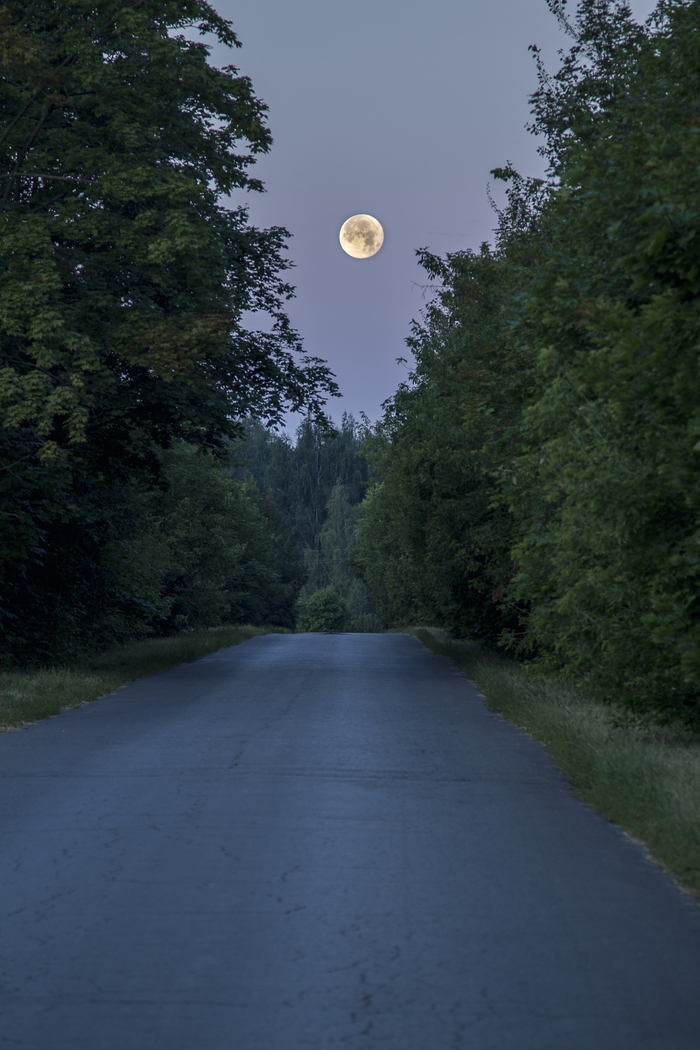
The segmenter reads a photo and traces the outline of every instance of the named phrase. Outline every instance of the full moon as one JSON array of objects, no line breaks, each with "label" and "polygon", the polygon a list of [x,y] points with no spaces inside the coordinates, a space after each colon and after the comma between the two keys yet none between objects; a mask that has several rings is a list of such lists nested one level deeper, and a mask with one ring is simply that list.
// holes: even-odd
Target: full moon
[{"label": "full moon", "polygon": [[340,228],[339,238],[341,246],[346,253],[354,258],[361,259],[368,258],[376,254],[382,246],[384,238],[384,230],[376,218],[366,214],[358,214],[347,219]]}]

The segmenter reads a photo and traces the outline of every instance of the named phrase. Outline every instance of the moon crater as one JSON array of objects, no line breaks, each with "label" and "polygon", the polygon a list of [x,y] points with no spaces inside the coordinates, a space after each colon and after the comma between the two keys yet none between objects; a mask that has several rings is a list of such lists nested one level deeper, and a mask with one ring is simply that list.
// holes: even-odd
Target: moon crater
[{"label": "moon crater", "polygon": [[341,246],[346,253],[352,257],[360,259],[368,258],[376,254],[382,246],[384,239],[384,232],[380,223],[373,216],[365,214],[357,214],[347,219],[340,229],[339,238]]}]

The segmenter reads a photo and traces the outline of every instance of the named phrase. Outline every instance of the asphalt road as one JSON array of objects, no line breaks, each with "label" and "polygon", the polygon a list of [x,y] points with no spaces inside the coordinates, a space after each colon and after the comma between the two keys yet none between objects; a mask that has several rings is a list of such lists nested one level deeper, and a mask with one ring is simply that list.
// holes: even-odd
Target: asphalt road
[{"label": "asphalt road", "polygon": [[576,800],[540,745],[487,711],[475,690],[446,662],[406,635],[274,635],[259,638],[126,688],[100,701],[0,738],[2,857],[1,1001],[0,1047],[60,1050],[697,1050],[700,1045],[700,912],[631,841]]}]

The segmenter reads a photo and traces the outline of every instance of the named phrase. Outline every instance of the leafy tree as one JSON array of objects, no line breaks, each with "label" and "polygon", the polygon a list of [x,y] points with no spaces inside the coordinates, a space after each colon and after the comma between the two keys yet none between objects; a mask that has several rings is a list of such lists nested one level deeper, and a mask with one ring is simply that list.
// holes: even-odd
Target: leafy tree
[{"label": "leafy tree", "polygon": [[349,618],[348,609],[344,602],[331,585],[314,593],[301,607],[296,630],[303,632],[337,633],[347,629]]},{"label": "leafy tree", "polygon": [[[298,366],[292,354],[300,348],[281,306],[292,290],[278,275],[288,265],[280,257],[286,230],[260,231],[248,225],[245,207],[222,207],[220,197],[242,189],[262,188],[246,171],[256,153],[267,151],[271,140],[264,123],[265,108],[233,66],[218,70],[209,65],[207,45],[190,41],[184,32],[194,29],[214,35],[221,45],[238,46],[234,31],[202,0],[172,0],[163,4],[39,0],[28,5],[9,0],[0,19],[0,90],[2,187],[0,240],[2,347],[5,360],[1,376],[5,426],[30,425],[41,442],[40,457],[48,458],[81,441],[122,446],[147,437],[165,445],[174,432],[208,442],[231,430],[229,419],[253,410],[278,422],[284,402],[319,410],[323,392],[332,389],[328,371],[317,361]],[[245,311],[267,311],[275,321],[271,333],[247,333],[240,326]]]},{"label": "leafy tree", "polygon": [[33,662],[70,660],[80,653],[123,642],[135,636],[170,633],[230,622],[295,626],[296,600],[305,574],[293,543],[272,503],[261,495],[251,477],[236,481],[215,455],[197,446],[178,441],[162,453],[161,485],[147,489],[137,480],[109,490],[114,497],[109,507],[101,499],[91,529],[77,528],[71,518],[56,525],[63,533],[52,541],[74,542],[70,559],[40,563],[24,582],[33,591],[27,603],[35,618],[9,621],[0,655],[7,662],[27,659]]},{"label": "leafy tree", "polygon": [[533,356],[528,347],[510,338],[509,326],[504,321],[507,302],[515,311],[518,295],[538,264],[541,249],[534,216],[541,205],[541,184],[527,182],[508,169],[496,174],[512,181],[508,205],[499,218],[499,242],[495,251],[483,245],[480,254],[465,252],[450,254],[444,260],[422,250],[418,256],[437,292],[407,342],[417,362],[408,382],[402,384],[373,433],[367,435],[365,449],[379,480],[360,510],[359,543],[354,556],[380,615],[389,623],[428,622],[445,626],[459,635],[471,635],[495,643],[505,628],[517,629],[519,612],[506,590],[512,575],[513,518],[501,494],[502,477],[511,473],[518,444],[520,411],[532,386]]},{"label": "leafy tree", "polygon": [[106,646],[141,634],[168,614],[169,604],[162,591],[162,580],[170,559],[168,543],[155,517],[151,493],[139,480],[124,479],[120,486],[92,484],[90,477],[78,477],[71,485],[64,471],[49,471],[50,488],[46,481],[47,468],[37,462],[33,470],[9,470],[0,475],[8,486],[15,486],[10,504],[16,512],[3,511],[0,521],[4,536],[16,542],[4,547],[2,560],[0,664],[62,662],[90,650]]},{"label": "leafy tree", "polygon": [[294,628],[298,596],[305,579],[305,572],[294,537],[287,529],[279,512],[269,496],[261,494],[252,476],[248,475],[244,482],[244,494],[256,508],[262,525],[246,541],[246,563],[241,566],[236,593],[232,600],[228,618],[233,623],[271,624]]},{"label": "leafy tree", "polygon": [[544,216],[552,245],[542,279],[529,290],[529,310],[537,319],[539,395],[523,419],[532,441],[522,465],[535,495],[522,517],[522,535],[516,550],[519,593],[530,597],[529,638],[546,653],[549,665],[583,677],[601,696],[623,700],[638,709],[697,719],[700,678],[700,611],[697,600],[700,495],[696,462],[700,423],[697,365],[698,279],[697,261],[700,80],[697,45],[700,11],[698,3],[663,3],[647,30],[635,25],[625,4],[584,2],[568,26],[575,43],[557,78],[543,78],[535,100],[537,128],[546,132],[552,168],[560,186]]},{"label": "leafy tree", "polygon": [[[493,252],[425,260],[442,287],[412,339],[417,364],[410,383],[400,390],[369,443],[380,479],[363,507],[357,556],[381,612],[396,619],[421,617],[487,638],[498,635],[545,666],[573,677],[605,699],[627,702],[636,712],[700,721],[700,609],[698,605],[700,493],[696,460],[700,443],[697,343],[700,269],[697,265],[700,97],[700,5],[694,0],[664,0],[647,26],[636,25],[626,4],[615,0],[582,0],[571,18],[560,0],[549,5],[574,40],[553,77],[540,64],[540,86],[533,100],[533,130],[544,135],[551,176],[546,184],[520,179],[509,166],[494,173],[511,184]],[[490,598],[507,612],[499,626],[485,597],[500,578]]]},{"label": "leafy tree", "polygon": [[226,474],[213,456],[193,446],[182,443],[164,453],[164,478],[168,488],[153,499],[160,532],[167,540],[170,557],[163,583],[164,594],[170,599],[169,613],[157,626],[160,633],[216,625],[223,622],[273,623],[293,627],[293,609],[303,574],[302,567],[290,552],[274,509],[260,495],[251,477],[239,483]]},{"label": "leafy tree", "polygon": [[[97,616],[92,600],[108,574],[100,559],[118,520],[127,519],[135,485],[143,493],[158,482],[162,450],[179,438],[223,452],[249,412],[278,423],[287,407],[320,415],[325,398],[337,389],[324,363],[304,355],[283,309],[293,291],[284,278],[285,229],[259,230],[249,224],[245,207],[222,204],[226,196],[262,187],[248,172],[253,159],[271,146],[264,105],[232,65],[218,70],[208,62],[208,45],[188,38],[199,30],[231,48],[239,45],[231,26],[202,0],[114,3],[109,0],[9,0],[0,10],[0,414],[2,421],[0,616],[12,652],[57,653],[50,626],[59,607],[68,637]],[[245,330],[241,317],[249,311],[268,314],[272,324],[260,332]]]}]

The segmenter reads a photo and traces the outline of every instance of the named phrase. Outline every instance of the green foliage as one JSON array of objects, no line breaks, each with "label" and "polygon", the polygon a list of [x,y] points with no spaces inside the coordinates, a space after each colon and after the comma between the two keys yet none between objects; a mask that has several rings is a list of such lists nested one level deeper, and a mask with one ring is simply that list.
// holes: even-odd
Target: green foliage
[{"label": "green foliage", "polygon": [[501,219],[519,229],[510,250],[455,253],[442,260],[425,252],[418,253],[422,264],[439,289],[408,342],[417,364],[388,406],[383,419],[366,438],[365,451],[379,480],[361,508],[355,559],[381,617],[389,623],[428,622],[446,626],[460,636],[469,635],[494,641],[505,627],[517,624],[516,612],[503,595],[512,574],[513,519],[500,496],[499,480],[513,458],[519,410],[532,384],[532,356],[525,347],[510,344],[503,317],[504,305],[537,259],[539,241],[522,225],[532,187],[525,186],[525,210],[521,194]]},{"label": "green foliage", "polygon": [[327,505],[328,517],[317,536],[313,547],[307,547],[304,551],[304,561],[308,576],[299,596],[299,602],[303,604],[315,592],[329,586],[339,595],[347,606],[348,616],[347,629],[351,631],[372,632],[381,630],[383,625],[375,613],[367,587],[357,574],[354,564],[354,555],[357,538],[357,523],[362,504],[352,503],[345,485],[341,482],[336,482]]},{"label": "green foliage", "polygon": [[252,419],[247,421],[241,459],[245,468],[252,474],[262,492],[269,492],[287,527],[302,547],[312,547],[327,517],[329,500],[336,484],[342,484],[352,505],[362,501],[368,477],[367,462],[358,456],[361,443],[360,429],[351,415],[344,414],[340,429],[335,429],[308,418],[298,427],[294,444],[286,435],[279,435]]},{"label": "green foliage", "polygon": [[[0,622],[5,660],[57,660],[170,623],[212,622],[233,612],[258,617],[270,605],[268,544],[247,533],[238,545],[250,552],[251,586],[193,567],[183,549],[183,520],[170,537],[171,509],[158,512],[156,495],[172,485],[162,472],[173,465],[163,451],[182,441],[224,457],[247,414],[278,424],[288,407],[321,419],[324,400],[338,390],[324,363],[305,355],[283,309],[293,290],[284,278],[286,230],[259,230],[249,224],[245,206],[221,202],[262,185],[248,173],[251,163],[270,146],[265,106],[234,67],[213,68],[200,33],[231,49],[238,46],[234,31],[204,0],[173,0],[132,4],[9,0],[0,9]],[[250,490],[246,499],[268,521],[279,567],[284,543],[272,509]],[[278,615],[290,619],[297,584],[277,568]],[[267,314],[262,332],[245,329],[243,315]],[[182,587],[187,578],[195,589],[188,607]],[[216,491],[213,469],[207,484]]]},{"label": "green foliage", "polygon": [[[239,481],[212,453],[181,441],[162,453],[158,487],[133,482],[90,489],[90,478],[72,520],[69,509],[42,531],[43,557],[24,562],[13,584],[11,613],[0,653],[6,663],[64,662],[89,652],[153,633],[161,635],[231,623],[271,623],[293,628],[295,603],[305,574],[292,542],[271,502],[260,494],[251,477]],[[94,505],[94,520],[85,522],[86,510]]]},{"label": "green foliage", "polygon": [[[185,438],[210,441],[232,429],[228,418],[253,410],[278,421],[284,401],[318,410],[323,392],[332,388],[328,371],[316,360],[297,366],[292,355],[299,347],[281,306],[292,290],[280,277],[285,230],[260,231],[248,225],[245,207],[222,208],[218,198],[239,190],[262,188],[246,171],[255,155],[270,148],[264,106],[233,66],[218,70],[208,64],[208,46],[188,39],[187,32],[208,32],[226,47],[238,46],[235,34],[204,0],[173,0],[164,4],[40,0],[31,4],[9,0],[0,17],[0,343],[4,360],[0,375],[0,398],[6,427],[31,426],[44,460],[61,454],[77,443],[128,445],[147,436],[161,445],[175,429]],[[244,310],[266,311],[275,325],[269,334],[244,332],[239,321]]]},{"label": "green foliage", "polygon": [[348,629],[349,613],[345,603],[331,585],[315,592],[300,606],[297,622],[297,631],[306,632],[338,633]]},{"label": "green foliage", "polygon": [[572,677],[595,695],[659,717],[700,723],[700,492],[697,465],[700,446],[700,391],[698,374],[700,185],[700,3],[688,0],[663,1],[646,27],[636,25],[626,4],[612,0],[582,0],[571,18],[560,0],[549,3],[573,40],[552,77],[542,67],[533,105],[533,130],[546,138],[542,150],[552,166],[548,183],[522,179],[509,165],[493,174],[508,183],[506,208],[500,213],[495,249],[447,256],[444,261],[420,252],[427,273],[438,281],[437,293],[409,341],[417,365],[365,445],[379,480],[362,508],[356,557],[380,614],[393,623],[421,621],[446,626],[455,634],[495,640],[535,659],[539,667]]},{"label": "green foliage", "polygon": [[274,508],[261,497],[251,477],[240,483],[226,474],[212,455],[190,445],[181,444],[164,453],[164,479],[168,488],[153,499],[159,530],[167,539],[169,560],[162,587],[170,603],[169,615],[159,625],[160,633],[211,626],[224,622],[277,622],[283,626],[293,626],[293,608],[303,575],[301,566],[290,551]]},{"label": "green foliage", "polygon": [[539,394],[523,417],[531,446],[521,465],[537,496],[522,517],[517,592],[531,599],[530,640],[544,650],[544,664],[583,676],[598,695],[696,720],[700,679],[700,611],[697,600],[700,495],[696,447],[700,433],[697,342],[699,274],[696,243],[699,226],[700,107],[697,41],[700,13],[698,4],[672,3],[659,8],[656,32],[639,30],[620,5],[584,4],[573,27],[577,46],[556,83],[543,82],[537,98],[538,123],[549,131],[552,163],[561,185],[543,217],[552,244],[541,280],[529,290],[528,309],[537,319]]},{"label": "green foliage", "polygon": [[347,413],[338,431],[326,428],[306,419],[298,429],[295,444],[252,421],[247,422],[244,448],[241,456],[246,468],[251,471],[262,491],[269,493],[296,542],[297,549],[306,569],[306,580],[298,597],[302,605],[316,591],[332,586],[348,607],[348,629],[356,631],[377,631],[383,627],[375,613],[367,588],[352,566],[359,506],[364,496],[369,472],[367,460],[359,456],[362,430]]},{"label": "green foliage", "polygon": [[[81,653],[142,634],[154,620],[167,614],[168,602],[162,594],[161,581],[170,557],[167,543],[154,513],[152,496],[142,478],[126,479],[119,485],[84,474],[75,478],[64,463],[38,465],[22,474],[11,468],[0,475],[13,490],[4,507],[16,507],[27,523],[14,546],[5,547],[0,563],[2,582],[0,605],[0,660],[7,662],[64,662]],[[7,512],[0,519],[10,536],[20,513]],[[25,495],[21,482],[36,478],[36,486]]]}]

